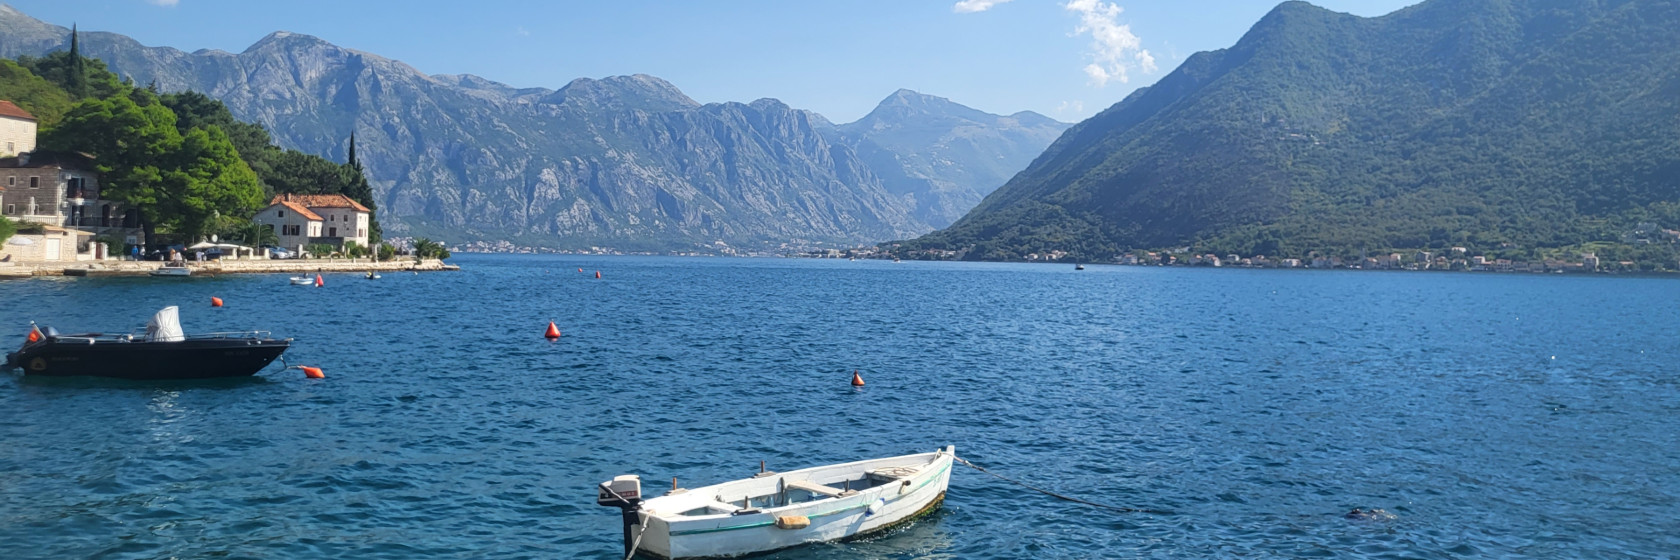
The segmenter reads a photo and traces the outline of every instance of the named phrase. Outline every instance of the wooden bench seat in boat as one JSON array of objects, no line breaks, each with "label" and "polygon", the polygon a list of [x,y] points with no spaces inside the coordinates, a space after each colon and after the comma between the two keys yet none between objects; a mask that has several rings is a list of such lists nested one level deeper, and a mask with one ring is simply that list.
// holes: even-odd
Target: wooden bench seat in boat
[{"label": "wooden bench seat in boat", "polygon": [[844,495],[848,495],[848,491],[809,481],[790,481],[785,483],[785,487],[790,490],[801,490],[830,497],[840,497]]}]

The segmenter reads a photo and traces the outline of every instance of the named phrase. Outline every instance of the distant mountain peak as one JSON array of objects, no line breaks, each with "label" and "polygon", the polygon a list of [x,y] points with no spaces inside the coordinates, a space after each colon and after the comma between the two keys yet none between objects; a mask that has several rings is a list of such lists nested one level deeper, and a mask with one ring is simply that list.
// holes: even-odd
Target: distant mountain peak
[{"label": "distant mountain peak", "polygon": [[557,105],[570,104],[611,109],[636,109],[657,112],[691,109],[700,105],[672,84],[662,79],[647,74],[636,74],[625,76],[611,76],[599,79],[577,78],[546,98],[542,102]]}]

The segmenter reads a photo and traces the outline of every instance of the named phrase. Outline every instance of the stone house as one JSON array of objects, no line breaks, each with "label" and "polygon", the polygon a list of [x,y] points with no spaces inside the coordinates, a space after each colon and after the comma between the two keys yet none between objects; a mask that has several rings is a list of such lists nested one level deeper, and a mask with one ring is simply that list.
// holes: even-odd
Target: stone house
[{"label": "stone house", "polygon": [[10,101],[0,100],[0,156],[11,156],[34,151],[37,139],[38,123],[36,117]]},{"label": "stone house", "polygon": [[364,247],[368,246],[368,230],[370,226],[371,210],[343,194],[315,195],[281,194],[272,199],[270,205],[257,213],[254,219],[259,224],[267,225],[275,234],[281,246],[294,248],[314,244],[327,244],[342,248],[346,242],[354,242]]},{"label": "stone house", "polygon": [[132,244],[140,244],[137,214],[100,197],[100,182],[89,155],[34,151],[13,157],[0,158],[0,215],[13,220],[82,230],[98,234],[110,234]]}]

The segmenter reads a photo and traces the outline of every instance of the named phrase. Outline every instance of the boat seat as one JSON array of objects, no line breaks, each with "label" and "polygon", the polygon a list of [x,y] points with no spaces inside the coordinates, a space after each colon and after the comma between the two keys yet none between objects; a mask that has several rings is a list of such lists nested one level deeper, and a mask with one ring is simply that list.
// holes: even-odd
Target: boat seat
[{"label": "boat seat", "polygon": [[706,505],[707,508],[722,513],[734,513],[741,510],[743,508],[714,498],[714,500]]},{"label": "boat seat", "polygon": [[897,466],[872,469],[867,472],[870,478],[884,482],[888,482],[911,477],[918,473],[921,469],[916,466]]},{"label": "boat seat", "polygon": [[786,488],[791,489],[802,490],[830,497],[840,497],[844,495],[848,495],[847,491],[829,486],[820,484],[810,481],[791,481],[786,483]]}]

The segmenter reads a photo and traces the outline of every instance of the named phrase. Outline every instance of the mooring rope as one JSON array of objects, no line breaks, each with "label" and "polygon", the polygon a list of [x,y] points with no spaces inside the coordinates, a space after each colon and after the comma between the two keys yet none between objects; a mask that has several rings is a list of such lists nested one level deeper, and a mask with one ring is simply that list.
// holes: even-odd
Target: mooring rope
[{"label": "mooring rope", "polygon": [[953,460],[988,475],[1058,499],[1092,506],[1124,513],[1140,513],[1162,515],[1173,515],[1172,511],[1144,508],[1137,508],[1109,505],[1077,498],[1034,486],[1023,481],[995,473],[959,457],[953,456]]}]

